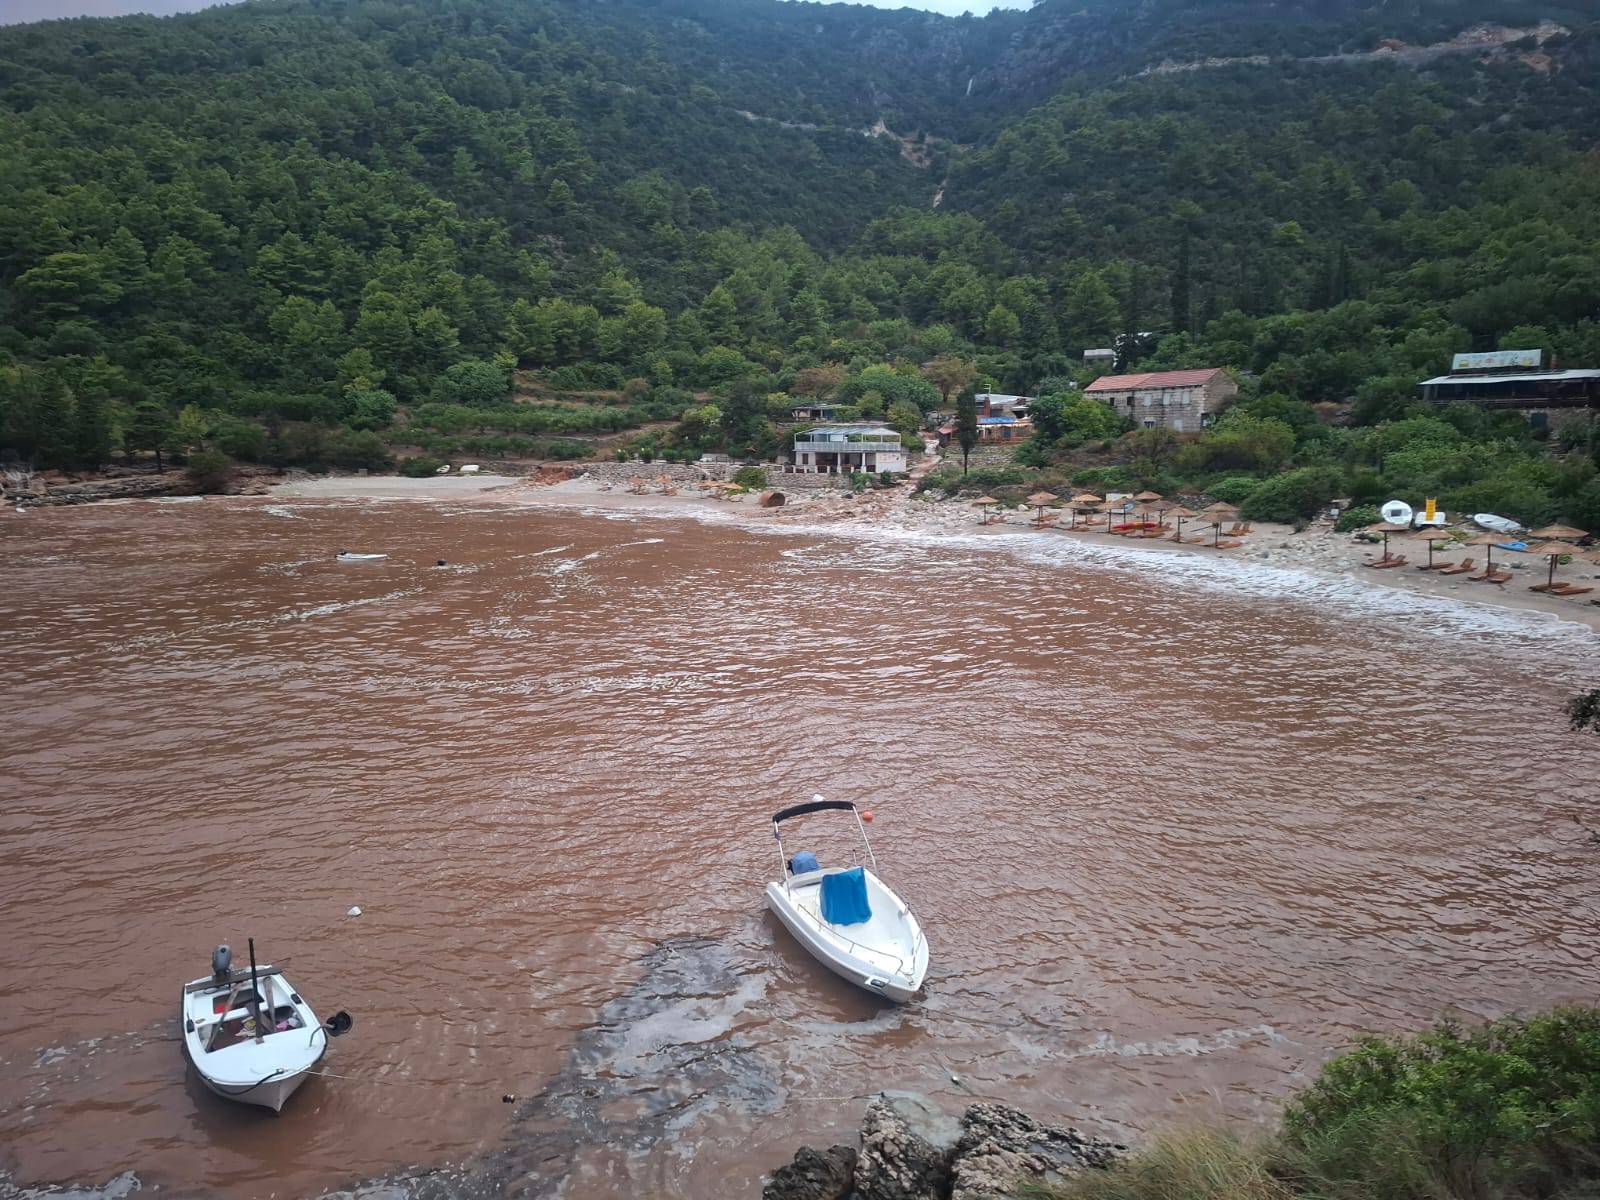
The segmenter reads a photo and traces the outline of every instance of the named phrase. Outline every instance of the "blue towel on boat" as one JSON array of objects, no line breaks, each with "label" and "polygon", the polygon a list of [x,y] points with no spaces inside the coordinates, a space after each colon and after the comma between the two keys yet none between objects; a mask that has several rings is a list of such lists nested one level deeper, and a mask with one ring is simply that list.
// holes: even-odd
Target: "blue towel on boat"
[{"label": "blue towel on boat", "polygon": [[817,871],[820,865],[815,854],[809,851],[800,851],[791,858],[788,865],[792,874],[798,875]]},{"label": "blue towel on boat", "polygon": [[837,925],[849,925],[867,922],[871,917],[863,868],[857,867],[824,875],[821,882],[821,915],[826,922]]}]

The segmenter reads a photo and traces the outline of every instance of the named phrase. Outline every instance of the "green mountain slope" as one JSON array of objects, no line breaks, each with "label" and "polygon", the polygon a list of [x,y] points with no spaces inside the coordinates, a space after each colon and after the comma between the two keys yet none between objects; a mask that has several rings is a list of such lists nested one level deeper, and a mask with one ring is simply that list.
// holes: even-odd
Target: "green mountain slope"
[{"label": "green mountain slope", "polygon": [[[180,407],[211,414],[236,454],[294,459],[285,426],[385,430],[395,407],[478,396],[514,362],[601,389],[637,378],[626,413],[583,417],[599,430],[677,414],[691,389],[745,384],[780,390],[807,366],[970,355],[987,383],[1020,388],[1074,370],[1081,351],[1131,327],[1175,335],[1145,350],[1151,364],[1216,359],[1265,373],[1293,399],[1394,401],[1451,346],[1491,345],[1515,331],[1600,362],[1595,141],[1600,34],[1579,5],[1513,0],[1245,4],[1165,0],[1057,0],[980,19],[770,0],[262,0],[168,20],[66,21],[0,31],[0,441],[45,463],[98,460],[109,441],[151,446]],[[1463,45],[1422,52],[1484,20],[1537,34],[1474,34]],[[382,442],[370,432],[347,458],[379,460]]]}]

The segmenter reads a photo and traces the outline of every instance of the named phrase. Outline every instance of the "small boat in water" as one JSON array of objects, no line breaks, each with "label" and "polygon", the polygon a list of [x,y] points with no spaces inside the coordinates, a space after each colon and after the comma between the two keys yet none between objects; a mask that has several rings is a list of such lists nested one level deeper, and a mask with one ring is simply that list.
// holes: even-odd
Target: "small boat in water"
[{"label": "small boat in water", "polygon": [[[921,988],[929,964],[928,945],[919,924],[907,905],[876,875],[877,864],[860,814],[849,801],[828,801],[817,795],[811,802],[782,810],[771,818],[782,861],[782,878],[766,885],[767,905],[802,945],[832,971],[860,987],[896,1001],[907,1001]],[[790,858],[784,852],[780,825],[790,819],[821,811],[848,811],[854,819],[872,869],[861,865],[824,870],[813,853],[802,851]]]},{"label": "small boat in water", "polygon": [[347,1031],[353,1023],[348,1013],[340,1011],[324,1026],[277,966],[256,966],[252,938],[249,969],[233,969],[230,948],[223,944],[213,953],[213,975],[190,982],[183,989],[181,1016],[186,1054],[206,1087],[223,1098],[270,1109],[276,1114],[326,1054],[329,1039]]},{"label": "small boat in water", "polygon": [[355,553],[340,549],[336,556],[336,560],[340,562],[374,562],[386,560],[389,556],[385,553]]}]

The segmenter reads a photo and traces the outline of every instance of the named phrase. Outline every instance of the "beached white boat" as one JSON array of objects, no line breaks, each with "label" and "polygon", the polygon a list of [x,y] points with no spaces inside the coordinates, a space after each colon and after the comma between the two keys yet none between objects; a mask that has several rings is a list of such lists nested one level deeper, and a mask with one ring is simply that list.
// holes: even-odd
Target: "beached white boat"
[{"label": "beached white boat", "polygon": [[386,553],[357,553],[341,550],[336,556],[337,561],[344,562],[374,562],[386,560],[388,556]]},{"label": "beached white boat", "polygon": [[[832,971],[860,987],[898,1002],[911,999],[921,987],[929,964],[928,945],[918,922],[906,904],[876,875],[877,865],[859,813],[851,802],[818,798],[776,813],[772,820],[782,863],[782,877],[766,886],[768,906],[802,945]],[[871,866],[825,869],[810,852],[799,852],[791,859],[784,853],[780,826],[783,822],[806,814],[835,810],[852,814]]]},{"label": "beached white boat", "polygon": [[1525,527],[1511,519],[1490,513],[1477,513],[1472,515],[1472,519],[1477,525],[1490,531],[1509,535],[1517,533]]},{"label": "beached white boat", "polygon": [[329,1040],[351,1028],[351,1017],[342,1011],[324,1026],[277,966],[255,966],[252,940],[250,968],[233,969],[228,946],[221,946],[213,954],[213,975],[187,983],[183,990],[181,1013],[185,1050],[199,1077],[212,1092],[229,1099],[278,1111],[325,1055]]}]

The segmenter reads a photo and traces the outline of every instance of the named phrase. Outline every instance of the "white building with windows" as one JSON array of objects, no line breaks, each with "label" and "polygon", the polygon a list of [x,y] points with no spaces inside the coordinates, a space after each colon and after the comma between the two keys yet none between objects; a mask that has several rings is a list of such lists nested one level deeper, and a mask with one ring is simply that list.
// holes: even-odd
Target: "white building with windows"
[{"label": "white building with windows", "polygon": [[850,425],[841,424],[821,426],[795,434],[793,459],[796,470],[807,473],[837,474],[890,472],[901,473],[907,471],[907,457],[898,431],[881,424]]}]

